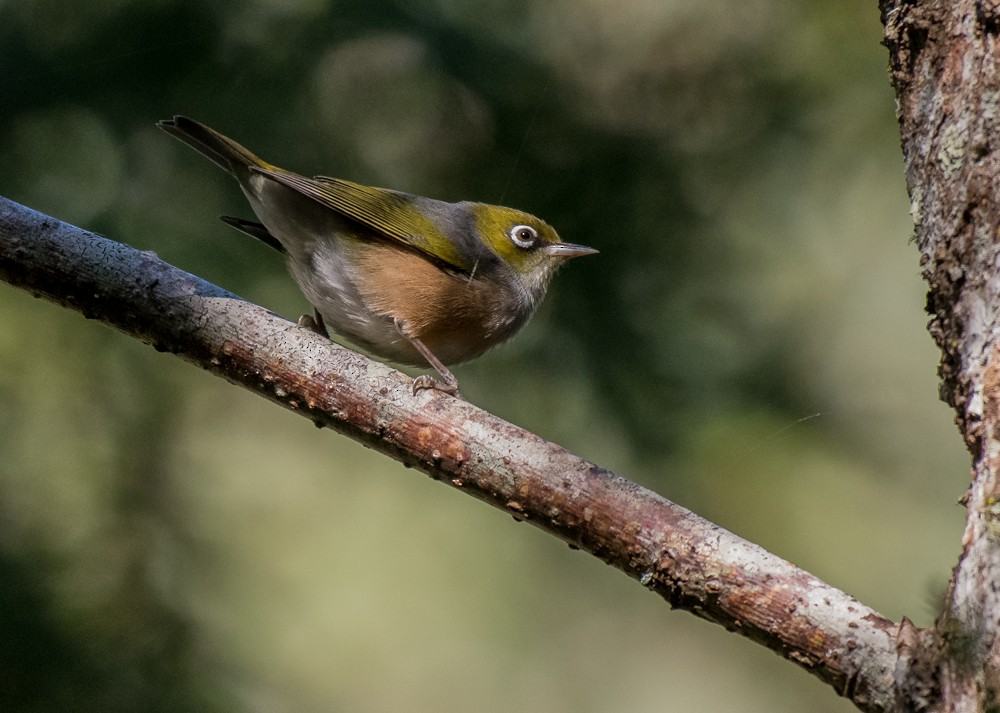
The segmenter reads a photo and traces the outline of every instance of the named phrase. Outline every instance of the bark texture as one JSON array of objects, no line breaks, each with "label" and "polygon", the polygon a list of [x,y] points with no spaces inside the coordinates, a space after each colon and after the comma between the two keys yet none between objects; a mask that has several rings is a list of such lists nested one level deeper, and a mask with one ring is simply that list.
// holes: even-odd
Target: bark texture
[{"label": "bark texture", "polygon": [[69,226],[0,198],[0,279],[83,313],[229,380],[306,417],[319,426],[334,429],[542,529],[620,569],[669,602],[763,644],[821,678],[865,711],[888,711],[895,707],[896,624],[832,586],[654,493],[465,402],[432,391],[412,395],[409,377],[332,343],[234,295],[164,263],[154,256]]},{"label": "bark texture", "polygon": [[1000,364],[996,353],[1000,328],[1000,194],[1000,14],[996,2],[984,0],[935,1],[931,2],[884,1],[880,4],[897,104],[907,182],[923,272],[928,284],[929,330],[943,352],[940,368],[942,398],[955,409],[957,423],[973,458],[973,480],[966,499],[968,511],[961,558],[955,569],[944,608],[932,635],[913,636],[908,650],[911,667],[899,675],[907,710],[996,710],[998,689],[998,618],[1000,614],[1000,424]]}]

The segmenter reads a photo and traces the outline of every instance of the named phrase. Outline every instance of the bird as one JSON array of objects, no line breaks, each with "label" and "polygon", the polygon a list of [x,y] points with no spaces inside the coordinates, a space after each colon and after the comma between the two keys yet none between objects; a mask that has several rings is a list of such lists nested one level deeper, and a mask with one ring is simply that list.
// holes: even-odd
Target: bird
[{"label": "bird", "polygon": [[285,254],[290,273],[315,312],[301,317],[298,324],[328,337],[330,331],[388,361],[437,371],[440,381],[424,373],[413,381],[412,390],[435,389],[461,398],[458,381],[448,366],[471,360],[513,337],[531,318],[544,297],[555,270],[571,258],[599,252],[593,248],[563,241],[548,223],[528,213],[511,208],[470,201],[449,202],[324,176],[308,177],[269,164],[232,139],[193,119],[178,115],[156,125],[206,157],[235,177],[258,221],[222,216],[224,222]]}]

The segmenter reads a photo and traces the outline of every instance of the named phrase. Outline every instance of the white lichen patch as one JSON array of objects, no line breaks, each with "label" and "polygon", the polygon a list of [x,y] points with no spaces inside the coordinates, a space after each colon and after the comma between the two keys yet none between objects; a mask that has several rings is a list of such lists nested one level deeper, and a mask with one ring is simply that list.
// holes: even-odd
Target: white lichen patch
[{"label": "white lichen patch", "polygon": [[965,133],[956,124],[952,123],[947,126],[942,134],[940,148],[937,155],[937,161],[948,178],[963,167],[966,154]]}]

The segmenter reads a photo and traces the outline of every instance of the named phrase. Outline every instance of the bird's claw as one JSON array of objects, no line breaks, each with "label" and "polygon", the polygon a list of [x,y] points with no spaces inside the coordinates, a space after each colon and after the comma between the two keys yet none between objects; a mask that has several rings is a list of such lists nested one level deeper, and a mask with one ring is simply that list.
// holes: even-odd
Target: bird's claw
[{"label": "bird's claw", "polygon": [[329,337],[327,331],[321,321],[317,321],[313,316],[306,314],[302,314],[298,319],[296,323],[299,327],[303,328],[325,337]]},{"label": "bird's claw", "polygon": [[432,389],[444,392],[457,398],[463,399],[458,387],[457,381],[450,383],[443,383],[435,379],[429,375],[425,374],[417,377],[413,380],[412,389],[413,396],[419,391],[426,389]]}]

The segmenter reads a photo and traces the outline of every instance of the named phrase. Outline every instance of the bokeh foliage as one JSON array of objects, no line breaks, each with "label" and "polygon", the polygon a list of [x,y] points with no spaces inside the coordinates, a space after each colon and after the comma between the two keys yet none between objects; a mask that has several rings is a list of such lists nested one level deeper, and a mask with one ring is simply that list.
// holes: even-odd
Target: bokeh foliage
[{"label": "bokeh foliage", "polygon": [[[539,315],[515,341],[456,372],[469,399],[673,498],[826,578],[889,615],[928,623],[957,549],[967,460],[936,392],[934,349],[926,334],[893,113],[875,5],[869,2],[632,0],[346,1],[9,0],[0,4],[0,194],[141,248],[293,318],[306,309],[275,254],[217,223],[217,214],[250,214],[231,179],[153,127],[154,120],[185,112],[233,136],[278,165],[444,198],[502,202],[542,215],[567,238],[602,250],[562,271]],[[499,515],[404,472],[401,467],[100,326],[0,287],[0,710],[576,710],[845,710],[847,705],[777,657],[663,606],[628,580]]]}]

